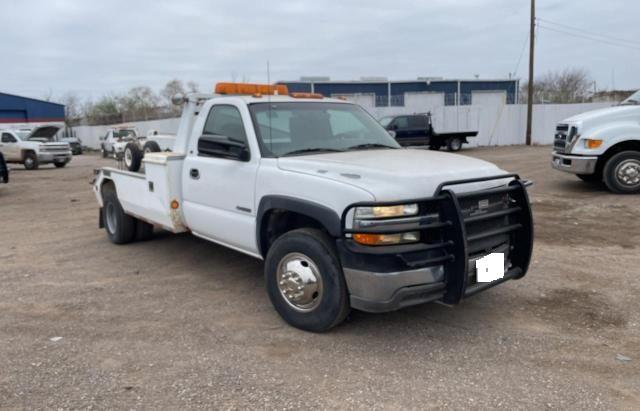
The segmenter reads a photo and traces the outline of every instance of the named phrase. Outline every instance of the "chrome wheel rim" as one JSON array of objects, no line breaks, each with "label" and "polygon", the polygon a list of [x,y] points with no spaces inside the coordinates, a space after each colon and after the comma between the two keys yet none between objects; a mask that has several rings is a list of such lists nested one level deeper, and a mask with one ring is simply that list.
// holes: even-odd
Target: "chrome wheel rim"
[{"label": "chrome wheel rim", "polygon": [[150,153],[152,152],[150,148],[148,147],[144,149],[144,153],[147,154],[145,153]]},{"label": "chrome wheel rim", "polygon": [[457,140],[452,141],[452,143],[451,145],[453,150],[457,150],[456,151],[461,148],[461,143],[460,141],[456,139]]},{"label": "chrome wheel rim", "polygon": [[114,204],[112,203],[107,203],[105,211],[107,228],[112,235],[116,232],[117,224],[116,210]]},{"label": "chrome wheel rim", "polygon": [[315,309],[320,303],[322,296],[323,288],[322,279],[318,267],[310,258],[303,254],[299,253],[289,253],[279,262],[277,273],[277,282],[279,291],[284,300],[295,310],[301,312],[309,312]]},{"label": "chrome wheel rim", "polygon": [[632,188],[640,186],[640,160],[633,159],[629,159],[623,161],[617,166],[615,171],[617,180],[623,185],[628,188]]},{"label": "chrome wheel rim", "polygon": [[25,160],[25,165],[28,167],[32,167],[34,163],[34,161],[31,157],[27,157]]}]

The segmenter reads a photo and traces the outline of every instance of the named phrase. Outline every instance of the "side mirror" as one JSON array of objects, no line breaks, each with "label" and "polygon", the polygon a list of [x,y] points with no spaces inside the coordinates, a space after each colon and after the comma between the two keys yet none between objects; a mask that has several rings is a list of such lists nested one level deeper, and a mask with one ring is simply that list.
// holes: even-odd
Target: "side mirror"
[{"label": "side mirror", "polygon": [[200,137],[198,141],[198,155],[208,157],[224,158],[247,162],[250,158],[250,154],[247,146],[243,142],[232,140],[225,136],[206,134]]},{"label": "side mirror", "polygon": [[396,132],[392,130],[388,130],[388,134],[393,138],[397,137],[396,136]]}]

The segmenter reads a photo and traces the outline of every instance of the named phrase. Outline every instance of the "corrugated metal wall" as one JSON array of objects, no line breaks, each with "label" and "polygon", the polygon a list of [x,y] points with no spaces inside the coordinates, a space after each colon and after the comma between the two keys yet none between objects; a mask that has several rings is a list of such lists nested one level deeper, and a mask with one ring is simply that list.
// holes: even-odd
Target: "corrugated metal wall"
[{"label": "corrugated metal wall", "polygon": [[0,123],[34,123],[57,122],[63,122],[65,115],[65,109],[64,105],[4,93],[0,93]]}]

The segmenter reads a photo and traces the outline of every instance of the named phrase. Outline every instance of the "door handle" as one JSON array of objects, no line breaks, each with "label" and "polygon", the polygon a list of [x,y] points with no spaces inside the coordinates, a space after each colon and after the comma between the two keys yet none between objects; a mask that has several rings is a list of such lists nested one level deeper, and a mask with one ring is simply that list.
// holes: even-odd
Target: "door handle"
[{"label": "door handle", "polygon": [[190,169],[190,177],[193,179],[199,179],[199,170],[197,169]]}]

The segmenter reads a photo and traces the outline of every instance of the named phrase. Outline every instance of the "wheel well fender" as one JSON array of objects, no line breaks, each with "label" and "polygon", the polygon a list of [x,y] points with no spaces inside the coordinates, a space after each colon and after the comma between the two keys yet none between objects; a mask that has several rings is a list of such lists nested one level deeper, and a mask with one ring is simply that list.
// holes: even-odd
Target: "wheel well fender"
[{"label": "wheel well fender", "polygon": [[[261,255],[266,256],[268,249],[275,239],[288,231],[306,226],[322,229],[334,238],[341,237],[341,221],[339,215],[333,210],[323,205],[311,201],[284,196],[264,196],[260,202],[256,218],[256,237],[258,249]],[[278,226],[278,222],[283,223]]]},{"label": "wheel well fender", "polygon": [[640,152],[640,140],[628,140],[616,144],[608,149],[603,155],[599,156],[597,166],[597,172],[602,173],[606,164],[610,158],[619,153],[625,151],[635,151]]},{"label": "wheel well fender", "polygon": [[35,155],[37,155],[35,151],[36,150],[30,149],[22,149],[21,152],[21,160],[23,161],[25,160],[28,153],[32,153]]}]

